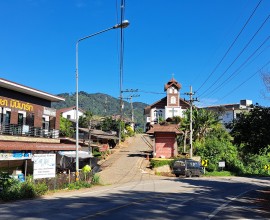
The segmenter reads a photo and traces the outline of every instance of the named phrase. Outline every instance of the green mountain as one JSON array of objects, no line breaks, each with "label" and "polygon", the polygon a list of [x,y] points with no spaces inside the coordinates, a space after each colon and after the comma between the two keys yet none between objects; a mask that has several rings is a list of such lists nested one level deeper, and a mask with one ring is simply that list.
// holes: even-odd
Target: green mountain
[{"label": "green mountain", "polygon": [[[106,94],[99,93],[91,94],[82,91],[78,93],[79,107],[80,108],[86,111],[89,110],[95,115],[104,116],[120,115],[120,100]],[[52,104],[52,107],[58,109],[70,107],[76,105],[76,93],[68,94],[70,93],[63,93],[57,95],[66,99],[64,101]],[[135,123],[140,127],[143,128],[144,122],[143,112],[147,104],[140,102],[133,102],[134,116]],[[124,105],[123,114],[124,118],[127,118],[131,120],[131,104],[128,102],[123,100]]]}]

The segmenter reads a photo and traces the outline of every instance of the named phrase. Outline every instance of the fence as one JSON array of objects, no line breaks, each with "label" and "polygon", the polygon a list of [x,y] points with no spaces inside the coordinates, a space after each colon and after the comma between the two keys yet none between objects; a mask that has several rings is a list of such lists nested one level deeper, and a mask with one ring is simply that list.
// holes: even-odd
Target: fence
[{"label": "fence", "polygon": [[20,136],[29,136],[38,137],[55,138],[59,138],[59,130],[53,129],[49,130],[47,129],[43,129],[39,127],[35,127],[27,125],[20,125],[10,124],[8,125],[1,125],[0,128],[0,133],[2,134]]},{"label": "fence", "polygon": [[[55,178],[51,178],[35,179],[34,182],[36,184],[41,183],[45,183],[50,191],[59,190],[64,189],[68,187],[68,184],[77,182],[76,181],[75,172],[68,172],[70,173],[65,173],[57,174]],[[92,183],[92,180],[94,175],[92,172],[84,174],[85,173],[80,172],[79,180],[84,181],[90,183]]]}]

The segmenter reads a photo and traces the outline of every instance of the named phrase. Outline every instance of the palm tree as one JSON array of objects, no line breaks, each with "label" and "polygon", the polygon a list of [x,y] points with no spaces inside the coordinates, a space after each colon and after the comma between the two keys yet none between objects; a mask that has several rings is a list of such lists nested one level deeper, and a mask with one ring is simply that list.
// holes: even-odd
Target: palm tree
[{"label": "palm tree", "polygon": [[[202,109],[194,108],[192,112],[192,117],[193,125],[192,123],[193,133],[193,141],[200,140],[206,136],[208,132],[210,132],[212,128],[213,128],[219,124],[219,122],[218,115],[214,112],[208,110]],[[190,126],[190,111],[189,109],[185,111],[185,112],[183,120],[181,122],[181,129],[184,133],[184,153],[186,149],[186,141],[189,135],[190,131],[189,132]]]}]

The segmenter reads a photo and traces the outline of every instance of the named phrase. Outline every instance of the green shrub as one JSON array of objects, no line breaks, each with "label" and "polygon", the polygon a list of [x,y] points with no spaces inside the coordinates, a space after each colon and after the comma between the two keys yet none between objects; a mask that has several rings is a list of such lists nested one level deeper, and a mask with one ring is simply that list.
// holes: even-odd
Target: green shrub
[{"label": "green shrub", "polygon": [[100,184],[100,176],[98,174],[94,174],[93,178],[92,179],[92,184],[96,185]]},{"label": "green shrub", "polygon": [[24,198],[34,198],[36,196],[35,189],[33,183],[27,182],[23,182],[25,183],[21,183],[21,187],[20,189],[21,193],[21,197]]},{"label": "green shrub", "polygon": [[83,188],[90,188],[92,186],[91,183],[86,182],[82,181],[77,181],[79,182],[76,182],[68,184],[68,189],[71,190],[78,189],[76,190]]},{"label": "green shrub", "polygon": [[45,183],[40,183],[33,185],[34,187],[35,197],[38,197],[43,195],[46,194],[47,190],[48,192],[48,187],[46,183],[44,182]]},{"label": "green shrub", "polygon": [[269,163],[269,156],[265,155],[256,155],[248,154],[250,155],[246,155],[244,159],[245,167],[245,175],[253,175],[268,176],[268,171],[264,169],[264,165],[270,164]]},{"label": "green shrub", "polygon": [[17,180],[13,179],[9,179],[9,183],[10,185],[4,188],[0,193],[0,198],[4,201],[8,201],[17,200],[22,198],[21,187],[21,183]]},{"label": "green shrub", "polygon": [[160,167],[165,165],[169,165],[171,167],[173,163],[174,160],[172,159],[166,159],[158,158],[154,158],[150,160],[150,166],[153,168]]}]

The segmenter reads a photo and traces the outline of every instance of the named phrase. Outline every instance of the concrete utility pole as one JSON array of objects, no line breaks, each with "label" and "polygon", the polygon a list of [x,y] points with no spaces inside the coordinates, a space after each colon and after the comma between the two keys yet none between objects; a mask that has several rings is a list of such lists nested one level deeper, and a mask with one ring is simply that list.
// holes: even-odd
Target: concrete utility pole
[{"label": "concrete utility pole", "polygon": [[193,108],[193,103],[194,101],[198,101],[197,99],[193,99],[193,97],[192,97],[195,93],[192,92],[192,86],[190,86],[190,91],[189,93],[185,93],[185,94],[190,96],[190,101],[189,99],[190,103],[190,158],[194,157],[193,156],[193,129],[192,125],[193,121],[192,114],[193,116],[192,112]]},{"label": "concrete utility pole", "polygon": [[119,96],[120,102],[120,115],[119,130],[119,145],[121,141],[121,123],[123,116],[123,112],[124,106],[123,99],[124,99],[122,94],[125,92],[138,92],[138,89],[130,89],[122,90],[122,86],[120,86],[120,98]]}]

